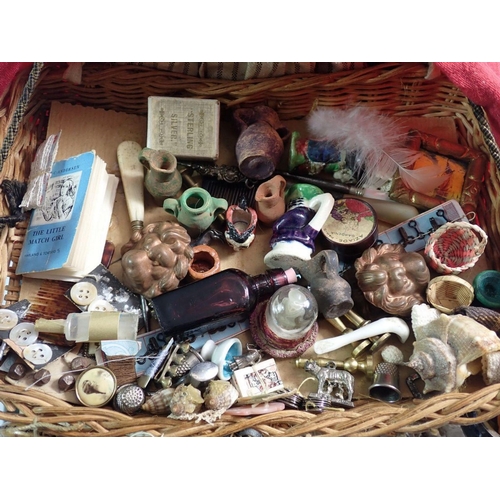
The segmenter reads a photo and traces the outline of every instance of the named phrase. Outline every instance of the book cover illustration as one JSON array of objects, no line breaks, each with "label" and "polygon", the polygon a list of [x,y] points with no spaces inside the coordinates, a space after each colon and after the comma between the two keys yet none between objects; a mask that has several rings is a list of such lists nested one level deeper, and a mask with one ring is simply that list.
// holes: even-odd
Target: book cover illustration
[{"label": "book cover illustration", "polygon": [[53,168],[52,175],[49,181],[42,206],[33,210],[18,264],[16,274],[22,274],[62,268],[67,262],[80,219],[95,158],[95,152],[91,151],[56,163]]}]

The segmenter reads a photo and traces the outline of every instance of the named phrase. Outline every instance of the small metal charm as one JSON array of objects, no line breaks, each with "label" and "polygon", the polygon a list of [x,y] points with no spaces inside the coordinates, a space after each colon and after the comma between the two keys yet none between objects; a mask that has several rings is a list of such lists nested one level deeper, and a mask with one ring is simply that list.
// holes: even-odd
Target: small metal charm
[{"label": "small metal charm", "polygon": [[248,343],[247,347],[248,353],[244,355],[238,356],[234,356],[232,361],[229,365],[230,370],[234,372],[235,371],[246,367],[251,366],[261,361],[261,351],[257,349],[252,345]]},{"label": "small metal charm", "polygon": [[351,400],[354,392],[354,377],[348,371],[336,369],[336,365],[333,361],[324,367],[319,366],[314,360],[309,360],[304,364],[304,369],[315,376],[318,380],[318,388],[316,393],[309,393],[308,400],[312,400],[316,403],[327,399],[332,407],[343,407],[350,408],[354,406]]}]

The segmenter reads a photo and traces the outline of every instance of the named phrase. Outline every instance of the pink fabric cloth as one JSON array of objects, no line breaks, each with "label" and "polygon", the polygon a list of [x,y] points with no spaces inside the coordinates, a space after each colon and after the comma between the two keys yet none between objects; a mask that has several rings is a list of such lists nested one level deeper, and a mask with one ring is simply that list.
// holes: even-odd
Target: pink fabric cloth
[{"label": "pink fabric cloth", "polygon": [[0,103],[1,103],[11,84],[14,80],[20,71],[31,66],[33,63],[19,62],[0,62]]},{"label": "pink fabric cloth", "polygon": [[496,62],[437,62],[434,63],[449,80],[454,84],[474,103],[483,107],[486,113],[491,130],[497,144],[500,145],[500,63]]}]

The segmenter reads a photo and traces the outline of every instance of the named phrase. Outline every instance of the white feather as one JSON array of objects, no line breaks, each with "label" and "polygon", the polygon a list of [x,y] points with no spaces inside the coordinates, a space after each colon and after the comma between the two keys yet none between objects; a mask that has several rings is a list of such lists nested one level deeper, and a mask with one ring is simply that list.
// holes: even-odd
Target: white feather
[{"label": "white feather", "polygon": [[310,114],[307,121],[310,134],[316,139],[330,141],[339,149],[355,155],[356,173],[360,178],[359,184],[363,187],[380,187],[393,177],[398,170],[403,181],[413,190],[422,193],[430,192],[445,181],[446,177],[440,169],[433,166],[412,170],[411,167],[422,154],[418,151],[405,147],[406,131],[392,118],[369,108],[360,106],[356,106],[347,109],[333,108],[318,108]]}]

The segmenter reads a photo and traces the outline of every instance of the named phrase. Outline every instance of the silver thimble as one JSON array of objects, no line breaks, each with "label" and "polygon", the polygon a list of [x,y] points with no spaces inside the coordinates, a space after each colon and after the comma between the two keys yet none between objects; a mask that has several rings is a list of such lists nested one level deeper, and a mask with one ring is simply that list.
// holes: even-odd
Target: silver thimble
[{"label": "silver thimble", "polygon": [[397,364],[386,362],[381,362],[376,367],[373,378],[373,382],[369,388],[369,392],[370,396],[381,401],[392,403],[399,401],[401,398],[401,393],[399,387],[399,372]]},{"label": "silver thimble", "polygon": [[131,383],[124,385],[117,389],[113,401],[113,407],[115,410],[128,415],[132,415],[141,410],[142,406],[145,402],[146,398],[144,390],[136,384]]},{"label": "silver thimble", "polygon": [[187,353],[178,359],[173,363],[168,371],[171,376],[176,377],[181,377],[188,374],[194,366],[203,361],[203,359],[199,353],[193,349],[190,349]]}]

